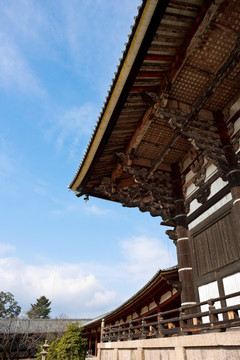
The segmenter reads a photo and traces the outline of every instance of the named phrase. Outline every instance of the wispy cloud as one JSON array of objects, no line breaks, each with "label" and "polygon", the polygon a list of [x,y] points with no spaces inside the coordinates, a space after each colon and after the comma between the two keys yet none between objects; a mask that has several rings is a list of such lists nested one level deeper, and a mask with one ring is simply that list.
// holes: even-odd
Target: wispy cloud
[{"label": "wispy cloud", "polygon": [[91,206],[86,205],[84,208],[84,213],[86,213],[88,215],[105,215],[109,213],[110,211],[111,210],[99,208],[95,205],[89,205]]},{"label": "wispy cloud", "polygon": [[1,256],[14,253],[15,251],[15,247],[9,244],[2,243],[1,245],[0,243],[0,256]]},{"label": "wispy cloud", "polygon": [[89,206],[88,204],[80,203],[79,200],[77,204],[68,204],[64,207],[57,209],[52,210],[50,213],[53,216],[64,216],[69,215],[75,212],[76,213],[82,213],[86,215],[89,215],[102,216],[110,213],[110,210],[100,208],[93,204]]},{"label": "wispy cloud", "polygon": [[61,19],[61,10],[58,3],[52,2],[48,2],[47,6],[44,6],[43,2],[39,2],[26,0],[19,0],[17,1],[5,2],[1,4],[1,8],[0,19],[2,32],[8,36],[8,41],[10,41],[24,50],[24,54],[32,60],[39,59],[53,59],[58,61],[60,57],[56,55],[56,51],[63,40],[64,28]]},{"label": "wispy cloud", "polygon": [[145,236],[137,236],[122,240],[120,243],[126,261],[125,265],[128,271],[132,276],[136,280],[149,280],[151,276],[159,270],[160,268],[163,269],[173,265],[175,260],[173,254],[169,251],[168,246],[163,244],[161,240],[156,238]]},{"label": "wispy cloud", "polygon": [[75,107],[67,110],[62,114],[56,117],[53,123],[51,123],[49,128],[46,134],[49,139],[55,139],[57,150],[61,151],[64,146],[68,148],[68,152],[71,159],[75,158],[76,156],[79,162],[79,151],[81,151],[81,157],[86,145],[95,123],[96,123],[98,111],[95,105],[90,103],[87,103],[79,107]]},{"label": "wispy cloud", "polygon": [[[121,52],[124,48],[124,44],[127,40],[127,34],[131,32],[130,27],[134,22],[133,16],[137,13],[137,6],[142,0],[132,0],[114,1],[108,2],[92,0],[82,3],[79,7],[79,1],[73,0],[69,2],[62,1],[62,10],[65,15],[66,43],[72,58],[76,73],[92,82],[92,86],[103,90],[102,94],[104,96],[114,74],[115,68],[119,61],[118,59],[122,56]],[[124,12],[124,16],[119,16],[120,12]],[[89,31],[89,22],[91,25],[91,31]],[[118,21],[113,21],[117,17]]]},{"label": "wispy cloud", "polygon": [[81,208],[80,202],[79,204],[67,204],[64,206],[60,208],[51,210],[50,213],[51,216],[64,216],[72,214],[73,212],[77,212],[81,211],[82,206]]},{"label": "wispy cloud", "polygon": [[8,38],[6,38],[4,34],[0,34],[0,87],[6,90],[16,91],[20,91],[31,95],[32,93],[43,96],[45,92],[40,84],[40,82],[37,77],[33,72],[30,67],[23,55],[16,45]]}]

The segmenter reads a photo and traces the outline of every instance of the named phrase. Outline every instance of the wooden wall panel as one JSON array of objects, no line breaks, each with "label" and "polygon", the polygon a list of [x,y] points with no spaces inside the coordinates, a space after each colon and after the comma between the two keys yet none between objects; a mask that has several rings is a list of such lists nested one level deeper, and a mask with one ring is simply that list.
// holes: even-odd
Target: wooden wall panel
[{"label": "wooden wall panel", "polygon": [[221,268],[239,259],[240,255],[240,245],[237,240],[236,232],[231,213],[228,213],[223,217],[200,232],[193,236],[193,240],[192,242],[194,249],[197,271],[199,277],[210,272]]}]

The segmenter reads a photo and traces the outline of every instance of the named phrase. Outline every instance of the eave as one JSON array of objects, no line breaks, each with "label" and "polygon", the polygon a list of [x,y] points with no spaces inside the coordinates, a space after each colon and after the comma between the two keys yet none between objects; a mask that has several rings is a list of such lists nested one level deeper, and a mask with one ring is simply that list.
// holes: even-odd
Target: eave
[{"label": "eave", "polygon": [[[158,171],[160,176],[159,185],[164,188],[170,180],[171,165],[180,163],[192,146],[187,133],[176,130],[178,126],[193,124],[196,130],[201,124],[201,120],[212,119],[214,111],[225,111],[234,97],[239,93],[238,68],[239,49],[237,33],[226,19],[229,3],[223,0],[217,1],[192,0],[184,1],[180,0],[160,1],[150,0],[143,3],[114,81],[84,158],[76,175],[69,187],[79,196],[86,194],[123,203],[131,207],[131,199],[134,199],[133,206],[138,206],[135,189],[138,183],[130,171],[137,170],[138,174],[145,169],[144,178],[146,184],[154,172]],[[225,43],[216,48],[216,39],[228,37]],[[170,120],[176,111],[180,113],[172,127]],[[166,201],[170,200],[170,207],[172,194],[168,193]],[[153,208],[152,216],[161,214]],[[208,61],[213,61],[213,70],[208,65]],[[238,14],[238,6],[236,2],[234,11]],[[128,188],[128,201],[126,197],[125,188]],[[145,207],[144,211],[150,211],[152,207]],[[208,136],[215,136],[214,129]],[[199,123],[194,124],[197,115]],[[122,171],[126,165],[128,170]],[[202,118],[201,110],[205,111]],[[224,85],[227,92],[223,92]],[[114,192],[111,186],[115,186]]]},{"label": "eave", "polygon": [[[106,322],[112,322],[121,320],[124,317],[132,314],[135,310],[145,306],[152,301],[157,292],[158,299],[162,295],[167,291],[172,290],[173,286],[167,283],[168,280],[178,281],[178,276],[177,267],[175,266],[168,269],[158,271],[149,282],[135,294],[125,302],[115,309],[105,314],[94,319],[88,323],[84,325],[84,329],[87,330],[100,326],[102,318],[104,318]],[[172,301],[170,297],[168,301]]]},{"label": "eave", "polygon": [[[82,190],[87,180],[89,171],[94,161],[96,161],[98,156],[97,152],[104,146],[110,133],[116,122],[119,114],[134,82],[145,57],[148,59],[152,56],[159,61],[168,62],[174,56],[162,56],[158,59],[156,54],[147,54],[149,46],[156,32],[156,30],[170,0],[165,0],[161,1],[157,0],[144,0],[141,6],[130,36],[129,41],[124,52],[117,72],[103,108],[91,139],[87,149],[85,155],[75,176],[69,187],[72,190],[79,196],[83,195]],[[141,88],[137,88],[135,91],[139,91]]]}]

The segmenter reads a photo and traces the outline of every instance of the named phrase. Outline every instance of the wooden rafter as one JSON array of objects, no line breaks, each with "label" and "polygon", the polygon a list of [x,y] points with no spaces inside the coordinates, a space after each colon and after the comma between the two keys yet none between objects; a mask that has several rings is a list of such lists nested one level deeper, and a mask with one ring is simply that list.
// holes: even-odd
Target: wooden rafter
[{"label": "wooden rafter", "polygon": [[165,72],[153,71],[140,71],[137,76],[137,77],[142,78],[162,78],[164,77],[166,73]]},{"label": "wooden rafter", "polygon": [[[131,154],[132,152],[136,150],[147,130],[151,124],[153,120],[151,116],[153,109],[149,108],[146,112],[141,121],[134,134],[126,148],[124,153],[127,155]],[[122,172],[122,166],[121,164],[117,164],[112,173],[112,181],[115,182],[115,180],[121,176]]]}]

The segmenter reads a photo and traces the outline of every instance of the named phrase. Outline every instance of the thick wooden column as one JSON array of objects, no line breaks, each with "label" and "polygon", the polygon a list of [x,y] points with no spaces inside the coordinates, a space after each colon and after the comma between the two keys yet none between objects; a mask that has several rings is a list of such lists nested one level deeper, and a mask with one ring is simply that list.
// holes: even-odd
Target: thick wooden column
[{"label": "thick wooden column", "polygon": [[177,249],[178,265],[179,279],[181,283],[182,288],[181,293],[181,306],[185,306],[192,305],[196,304],[195,297],[193,277],[192,260],[191,262],[192,256],[190,249],[189,232],[187,222],[187,215],[185,209],[184,198],[182,188],[182,183],[181,174],[178,165],[172,165],[172,176],[173,192],[175,207],[175,222],[176,226],[175,230],[177,234]]},{"label": "thick wooden column", "polygon": [[223,117],[221,113],[217,113],[217,124],[219,131],[220,138],[222,143],[226,159],[228,164],[229,170],[226,176],[228,181],[230,185],[231,193],[233,201],[233,207],[232,211],[234,219],[236,226],[237,233],[240,239],[240,170],[237,157],[234,150],[233,145],[229,136],[225,122],[223,121]]}]

